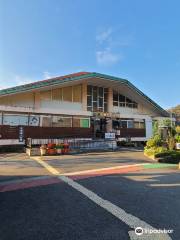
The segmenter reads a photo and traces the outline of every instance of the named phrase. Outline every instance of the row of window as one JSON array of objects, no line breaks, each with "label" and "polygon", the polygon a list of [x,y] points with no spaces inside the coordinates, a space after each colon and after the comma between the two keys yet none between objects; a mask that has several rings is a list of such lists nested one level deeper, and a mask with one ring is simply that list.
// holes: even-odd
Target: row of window
[{"label": "row of window", "polygon": [[133,128],[140,129],[138,128],[144,129],[145,127],[145,121],[143,120],[136,120],[128,119],[130,120],[124,119],[120,119],[122,120],[114,120],[112,121],[113,127],[113,129],[126,128]]},{"label": "row of window", "polygon": [[77,102],[82,102],[82,86],[80,85],[76,85],[74,86],[64,87],[62,88],[54,89],[46,91],[42,91],[40,92],[41,98],[41,100],[47,100],[60,101]]},{"label": "row of window", "polygon": [[118,93],[119,92],[113,91],[113,106],[123,107],[134,108],[138,108],[138,104],[134,101],[133,101],[127,97],[123,95]]},{"label": "row of window", "polygon": [[88,85],[87,88],[87,109],[88,111],[97,112],[107,112],[107,108],[108,94],[108,89],[106,88],[94,86]]},{"label": "row of window", "polygon": [[33,126],[52,127],[76,127],[89,128],[90,126],[90,119],[85,117],[57,116],[45,115],[30,115],[10,114],[3,114],[3,117],[0,113],[0,124],[4,125],[17,126],[19,125],[24,126]]},{"label": "row of window", "polygon": [[69,117],[55,116],[49,117],[47,116],[43,116],[42,121],[42,126],[45,127],[72,127],[89,128],[90,126],[90,120],[89,118]]}]

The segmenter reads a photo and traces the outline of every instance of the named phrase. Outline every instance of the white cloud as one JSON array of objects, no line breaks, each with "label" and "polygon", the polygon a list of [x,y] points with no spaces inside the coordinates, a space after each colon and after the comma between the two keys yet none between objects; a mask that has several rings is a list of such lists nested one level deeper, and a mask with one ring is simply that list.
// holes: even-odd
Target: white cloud
[{"label": "white cloud", "polygon": [[9,80],[4,81],[0,80],[0,89],[3,89],[16,86],[19,85],[27,84],[33,82],[37,80],[28,77],[24,77],[19,75],[15,75],[15,76],[8,77]]},{"label": "white cloud", "polygon": [[34,78],[18,75],[10,75],[7,77],[6,75],[6,79],[8,80],[4,80],[2,81],[1,79],[4,77],[1,77],[0,81],[0,89],[3,89],[12,87],[20,85],[22,85],[30,83],[35,82],[42,79],[48,79],[52,77],[50,73],[48,71],[44,71],[46,72],[43,72],[42,76],[39,80],[39,78]]},{"label": "white cloud", "polygon": [[98,64],[105,65],[111,65],[117,63],[118,61],[123,59],[122,54],[121,54],[123,49],[130,46],[132,42],[133,39],[132,34],[122,33],[125,31],[121,28],[114,28],[110,27],[100,32],[96,35],[96,54],[95,52],[96,57],[96,61]]},{"label": "white cloud", "polygon": [[121,59],[123,58],[119,56],[121,55],[119,55],[111,52],[112,51],[108,48],[102,51],[97,51],[96,54],[96,60],[98,64],[103,65],[109,65],[114,64],[120,60]]},{"label": "white cloud", "polygon": [[110,40],[111,35],[112,33],[112,29],[110,28],[106,29],[108,30],[103,31],[96,35],[96,41],[101,44],[105,41]]},{"label": "white cloud", "polygon": [[29,77],[25,77],[18,75],[16,75],[14,80],[13,83],[14,81],[16,85],[21,85],[30,83],[36,81],[36,80]]},{"label": "white cloud", "polygon": [[48,79],[52,77],[50,73],[51,72],[46,71],[44,72],[43,73],[43,77],[44,79]]}]

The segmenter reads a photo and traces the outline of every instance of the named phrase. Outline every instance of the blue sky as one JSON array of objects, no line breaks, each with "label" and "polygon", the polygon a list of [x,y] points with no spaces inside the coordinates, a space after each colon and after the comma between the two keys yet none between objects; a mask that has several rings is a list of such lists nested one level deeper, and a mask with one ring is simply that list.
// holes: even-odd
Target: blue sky
[{"label": "blue sky", "polygon": [[139,0],[45,0],[32,0],[28,1],[20,0],[0,0],[0,88],[3,88],[34,81],[54,76],[62,75],[80,71],[90,71],[108,74],[128,79],[146,94],[163,107],[166,108],[180,104],[180,13],[179,15],[180,4],[180,0],[153,0],[149,1]]}]

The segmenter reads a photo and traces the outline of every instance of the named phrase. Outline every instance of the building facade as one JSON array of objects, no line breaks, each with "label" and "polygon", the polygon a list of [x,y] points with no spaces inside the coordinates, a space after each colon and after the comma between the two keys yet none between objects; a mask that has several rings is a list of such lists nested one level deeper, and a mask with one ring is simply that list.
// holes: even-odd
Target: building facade
[{"label": "building facade", "polygon": [[114,132],[118,141],[129,139],[132,141],[145,141],[152,136],[152,120],[159,118],[165,118],[170,117],[168,113],[143,93],[127,80],[98,73],[81,72],[73,74],[28,84],[6,89],[0,90],[0,145],[17,144],[24,144],[24,139],[29,138],[41,139],[48,138],[104,138],[105,133]]}]

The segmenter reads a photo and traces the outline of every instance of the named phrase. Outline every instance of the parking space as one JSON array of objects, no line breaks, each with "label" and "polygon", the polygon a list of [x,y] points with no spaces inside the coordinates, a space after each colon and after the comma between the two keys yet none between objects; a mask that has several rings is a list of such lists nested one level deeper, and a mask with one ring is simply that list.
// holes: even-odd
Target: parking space
[{"label": "parking space", "polygon": [[169,229],[173,230],[172,239],[180,239],[179,222],[180,210],[179,206],[180,192],[180,175],[178,170],[174,169],[165,169],[161,168],[155,169],[144,169],[133,172],[124,173],[120,174],[111,174],[107,175],[99,176],[77,180],[78,183],[96,193],[100,197],[109,201],[119,207],[124,209],[127,212],[143,220],[152,226],[158,229]]},{"label": "parking space", "polygon": [[21,179],[28,178],[43,176],[51,174],[47,171],[48,170],[43,169],[39,164],[30,158],[25,154],[21,153],[17,154],[11,154],[13,153],[9,154],[6,154],[0,155],[0,181],[1,185],[3,182],[9,181],[13,181]]},{"label": "parking space", "polygon": [[71,155],[51,156],[43,156],[43,160],[53,167],[54,167],[63,174],[64,173],[68,173],[72,172],[89,170],[120,166],[125,165],[134,164],[138,164],[142,163],[153,162],[152,161],[143,155],[141,151],[125,150],[121,150],[123,151],[111,152],[107,152],[101,153],[103,152],[95,153],[87,153],[75,155]]},{"label": "parking space", "polygon": [[[144,157],[142,152],[125,150],[121,152],[96,153],[55,157],[36,157],[30,158],[23,154],[9,155],[4,158],[0,158],[1,165],[6,171],[1,169],[0,186],[1,197],[0,212],[0,225],[1,223],[0,235],[2,240],[19,239],[27,240],[36,239],[61,240],[72,239],[106,240],[147,239],[145,238],[137,238],[134,232],[135,227],[140,227],[154,229],[165,229],[174,231],[170,234],[157,235],[148,235],[148,239],[156,240],[157,239],[167,240],[172,239],[180,239],[179,224],[180,175],[177,166],[157,164],[153,164]],[[6,182],[3,178],[9,176],[9,178]],[[7,165],[7,169],[3,165]]]}]

